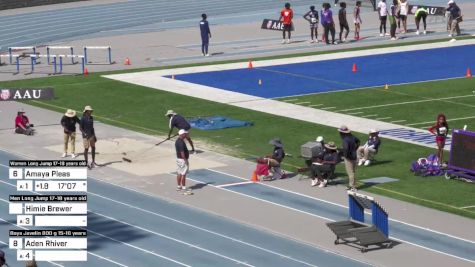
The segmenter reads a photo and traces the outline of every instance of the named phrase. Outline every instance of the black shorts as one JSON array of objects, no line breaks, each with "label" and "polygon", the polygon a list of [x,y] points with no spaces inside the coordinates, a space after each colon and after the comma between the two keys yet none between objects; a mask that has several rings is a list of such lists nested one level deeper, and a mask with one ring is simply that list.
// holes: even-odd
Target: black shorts
[{"label": "black shorts", "polygon": [[407,16],[405,15],[400,15],[399,18],[404,21],[408,20],[407,19]]},{"label": "black shorts", "polygon": [[291,29],[291,24],[284,24],[283,27],[284,32],[285,31],[289,31],[290,33]]}]

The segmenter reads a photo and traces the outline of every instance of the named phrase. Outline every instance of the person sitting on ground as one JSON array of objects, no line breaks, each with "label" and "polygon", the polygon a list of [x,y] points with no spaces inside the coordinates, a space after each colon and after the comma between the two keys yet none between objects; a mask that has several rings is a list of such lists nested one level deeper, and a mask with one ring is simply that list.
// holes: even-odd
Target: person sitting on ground
[{"label": "person sitting on ground", "polygon": [[281,164],[285,156],[285,152],[283,148],[283,144],[279,138],[275,138],[268,143],[274,146],[274,147],[272,155],[267,156],[265,159],[268,163],[269,169],[269,176],[264,179],[265,180],[273,180],[285,178],[285,175],[281,169]]},{"label": "person sitting on ground", "polygon": [[180,129],[184,129],[188,134],[186,135],[186,139],[189,143],[191,147],[191,151],[189,151],[193,154],[195,154],[195,149],[192,139],[191,141],[190,132],[191,126],[187,120],[182,116],[178,114],[172,110],[168,110],[165,116],[169,118],[169,128],[170,128],[167,139],[171,139],[171,134],[174,128]]},{"label": "person sitting on ground", "polygon": [[17,114],[16,118],[15,119],[15,133],[19,134],[32,135],[34,134],[33,124],[30,124],[29,121],[28,117],[25,115],[24,116],[25,112],[23,109],[20,109]]},{"label": "person sitting on ground", "polygon": [[312,179],[311,186],[325,187],[328,183],[328,179],[332,179],[333,175],[334,175],[335,167],[339,160],[339,156],[337,150],[337,148],[334,142],[331,141],[324,145],[325,149],[323,154],[313,159],[314,161],[311,167],[311,177]]},{"label": "person sitting on ground", "polygon": [[6,263],[5,254],[1,249],[0,252],[0,267],[8,267],[10,266]]},{"label": "person sitting on ground", "polygon": [[376,155],[378,152],[379,147],[381,143],[381,141],[379,137],[379,133],[377,130],[373,129],[369,131],[369,137],[367,141],[364,145],[359,147],[357,151],[358,159],[358,166],[362,166],[364,164],[365,166],[369,166],[374,155]]}]

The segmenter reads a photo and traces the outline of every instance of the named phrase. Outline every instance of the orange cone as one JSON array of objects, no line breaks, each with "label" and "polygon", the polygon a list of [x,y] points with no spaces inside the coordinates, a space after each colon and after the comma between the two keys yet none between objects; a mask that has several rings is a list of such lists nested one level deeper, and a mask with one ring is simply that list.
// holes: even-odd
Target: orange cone
[{"label": "orange cone", "polygon": [[471,78],[472,76],[471,70],[469,67],[466,72],[466,78]]},{"label": "orange cone", "polygon": [[254,68],[253,67],[253,65],[251,60],[249,60],[248,67],[250,69]]},{"label": "orange cone", "polygon": [[87,68],[85,68],[84,71],[84,76],[88,76],[89,72]]},{"label": "orange cone", "polygon": [[352,72],[357,72],[357,66],[355,62],[352,67]]},{"label": "orange cone", "polygon": [[124,65],[131,65],[131,64],[130,60],[127,56],[124,63]]},{"label": "orange cone", "polygon": [[251,178],[251,181],[254,182],[259,182],[259,179],[258,179],[256,171],[253,171]]}]

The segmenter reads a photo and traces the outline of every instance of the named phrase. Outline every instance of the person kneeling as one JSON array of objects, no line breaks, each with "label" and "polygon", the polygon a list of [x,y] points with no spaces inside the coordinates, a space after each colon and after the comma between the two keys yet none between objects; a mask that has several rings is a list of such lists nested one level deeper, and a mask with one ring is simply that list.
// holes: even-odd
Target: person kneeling
[{"label": "person kneeling", "polygon": [[311,175],[312,179],[311,186],[325,187],[328,182],[328,179],[332,179],[334,175],[335,167],[338,162],[339,154],[338,156],[337,148],[334,142],[329,142],[323,146],[325,146],[325,150],[323,154],[313,159],[313,162],[311,168]]},{"label": "person kneeling", "polygon": [[23,114],[25,113],[23,109],[22,109],[20,110],[19,110],[15,119],[15,133],[19,134],[32,135],[34,134],[33,124],[30,124],[29,121],[28,117],[25,115]]},{"label": "person kneeling", "polygon": [[360,166],[364,164],[366,166],[370,165],[371,161],[371,160],[378,152],[379,147],[381,143],[381,141],[379,137],[379,132],[376,130],[372,129],[369,134],[369,137],[367,141],[364,146],[360,146],[357,151],[358,159],[358,166]]},{"label": "person kneeling", "polygon": [[280,166],[285,156],[285,151],[284,153],[283,145],[280,139],[277,138],[270,141],[269,144],[273,145],[274,149],[272,155],[270,156],[265,157],[266,162],[267,161],[269,168],[269,175],[263,179],[266,180],[272,180],[285,178],[285,173],[281,170]]}]

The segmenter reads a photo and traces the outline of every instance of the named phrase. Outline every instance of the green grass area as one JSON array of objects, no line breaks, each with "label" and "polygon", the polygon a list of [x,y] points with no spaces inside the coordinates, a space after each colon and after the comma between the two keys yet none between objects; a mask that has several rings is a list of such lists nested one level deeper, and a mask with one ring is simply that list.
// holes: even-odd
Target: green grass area
[{"label": "green grass area", "polygon": [[[193,138],[218,145],[226,153],[243,158],[267,154],[273,149],[267,142],[274,137],[281,137],[288,153],[299,155],[301,145],[319,135],[324,135],[327,141],[333,140],[340,144],[339,137],[335,128],[318,125],[243,109],[213,102],[170,93],[102,78],[97,73],[88,77],[68,76],[8,82],[0,83],[3,87],[55,87],[56,100],[44,102],[35,101],[30,104],[62,112],[67,108],[80,110],[86,105],[94,106],[96,118],[103,122],[150,134],[163,135],[168,131],[168,122],[164,114],[166,110],[173,109],[186,116],[207,115],[222,115],[253,122],[254,126],[246,128],[238,128],[215,131],[207,131],[193,130]],[[381,153],[377,156],[378,162],[373,166],[359,168],[357,172],[358,179],[386,176],[400,179],[400,181],[366,188],[364,190],[384,195],[465,216],[475,219],[475,210],[459,208],[474,205],[473,197],[475,193],[475,187],[471,184],[446,179],[442,177],[415,177],[408,171],[412,160],[428,155],[434,150],[427,148],[384,139]],[[292,170],[303,165],[303,161],[295,157],[285,159],[285,168]],[[459,86],[454,86],[452,92],[465,93],[462,85],[468,82],[461,80]],[[367,97],[367,90],[349,92],[347,93],[360,95],[353,100]],[[323,101],[332,101],[332,95],[337,96],[344,93],[318,95],[327,98]],[[434,110],[431,114],[422,119],[432,121]],[[339,165],[337,169],[338,173],[344,174],[343,166]],[[409,92],[412,90],[401,87],[401,92]],[[394,94],[386,92],[378,92],[378,94]],[[363,141],[366,136],[358,135]],[[419,83],[418,87],[427,86]],[[391,91],[400,90],[392,87]],[[450,118],[451,113],[447,112]]]},{"label": "green grass area", "polygon": [[309,102],[304,106],[323,104],[314,108],[322,109],[331,108],[327,110],[360,117],[371,116],[370,118],[387,122],[398,121],[397,124],[406,125],[417,128],[426,128],[435,122],[437,114],[442,113],[446,114],[450,128],[461,128],[465,125],[475,130],[475,80],[468,78],[461,78],[448,80],[392,86],[387,90],[383,88],[372,88],[331,93],[326,93],[279,99],[290,103]]}]

